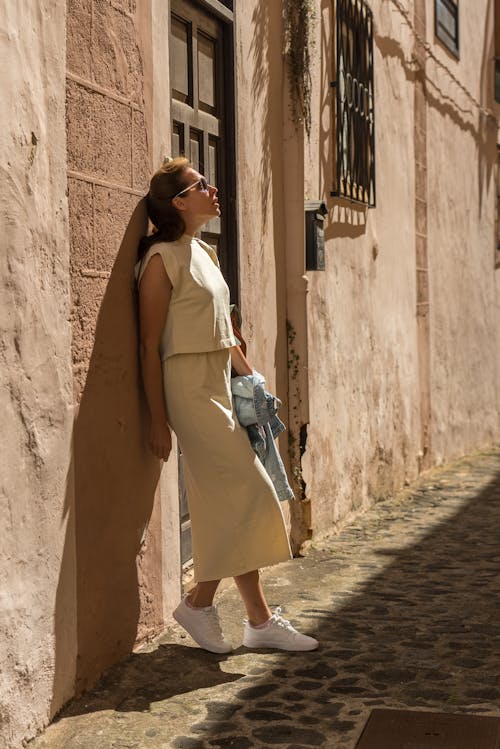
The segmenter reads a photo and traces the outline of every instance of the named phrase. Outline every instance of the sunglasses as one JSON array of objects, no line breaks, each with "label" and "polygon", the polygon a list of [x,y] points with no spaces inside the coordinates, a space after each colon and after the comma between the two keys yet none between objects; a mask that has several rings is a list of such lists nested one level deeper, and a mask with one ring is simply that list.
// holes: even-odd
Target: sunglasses
[{"label": "sunglasses", "polygon": [[173,196],[172,200],[177,197],[181,196],[195,187],[199,185],[199,190],[202,192],[208,192],[209,185],[205,177],[202,176],[194,183],[185,188]]}]

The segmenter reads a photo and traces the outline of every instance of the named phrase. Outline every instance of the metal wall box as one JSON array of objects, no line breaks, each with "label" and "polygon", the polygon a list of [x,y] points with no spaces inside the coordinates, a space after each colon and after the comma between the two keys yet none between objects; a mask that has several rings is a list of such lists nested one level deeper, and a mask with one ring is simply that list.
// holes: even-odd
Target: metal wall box
[{"label": "metal wall box", "polygon": [[305,203],[305,227],[306,249],[306,270],[325,270],[324,233],[324,219],[328,212],[325,202],[319,201],[310,201]]}]

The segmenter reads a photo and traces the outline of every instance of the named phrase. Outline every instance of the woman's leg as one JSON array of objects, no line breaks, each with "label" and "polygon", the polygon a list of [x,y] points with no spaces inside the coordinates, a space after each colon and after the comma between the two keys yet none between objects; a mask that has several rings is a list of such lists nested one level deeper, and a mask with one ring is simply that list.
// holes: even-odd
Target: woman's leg
[{"label": "woman's leg", "polygon": [[198,582],[194,588],[187,596],[187,604],[195,608],[203,608],[212,606],[215,593],[219,584],[220,580],[210,581]]},{"label": "woman's leg", "polygon": [[[260,581],[258,569],[234,578],[247,611],[249,621],[253,626],[257,626],[265,622],[271,617],[271,613],[267,604]],[[187,601],[190,606],[197,608],[204,608],[212,605],[214,596],[220,580],[199,582],[187,596]]]},{"label": "woman's leg", "polygon": [[258,626],[269,620],[271,616],[271,612],[267,604],[261,584],[258,570],[255,570],[235,577],[234,579],[246,608],[249,622],[252,626]]}]

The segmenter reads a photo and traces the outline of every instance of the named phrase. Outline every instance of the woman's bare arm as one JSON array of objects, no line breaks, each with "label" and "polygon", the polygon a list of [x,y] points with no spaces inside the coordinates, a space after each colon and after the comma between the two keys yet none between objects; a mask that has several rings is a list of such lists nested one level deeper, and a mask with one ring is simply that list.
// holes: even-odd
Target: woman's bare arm
[{"label": "woman's bare arm", "polygon": [[233,368],[237,373],[239,375],[251,375],[253,372],[252,368],[247,359],[241,350],[240,346],[231,347],[231,363]]},{"label": "woman's bare arm", "polygon": [[151,419],[150,444],[153,453],[159,458],[167,460],[171,447],[171,436],[167,418],[160,353],[160,342],[168,311],[172,287],[160,255],[156,253],[150,260],[142,277],[139,289],[140,345],[140,357],[143,382]]}]

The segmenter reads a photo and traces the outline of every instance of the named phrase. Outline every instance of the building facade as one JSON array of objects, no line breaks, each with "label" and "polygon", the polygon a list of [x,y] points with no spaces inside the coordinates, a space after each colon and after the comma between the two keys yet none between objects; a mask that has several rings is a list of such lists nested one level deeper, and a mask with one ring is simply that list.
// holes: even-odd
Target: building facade
[{"label": "building facade", "polygon": [[3,0],[1,133],[2,163],[2,388],[0,392],[5,434],[1,476],[4,529],[0,568],[2,599],[0,655],[3,675],[0,700],[2,746],[15,747],[38,732],[75,693],[90,686],[100,673],[164,627],[179,596],[190,553],[189,519],[177,449],[162,469],[147,448],[147,419],[138,366],[134,267],[138,239],[147,229],[143,200],[150,175],[166,155],[184,153],[219,187],[223,216],[206,227],[203,236],[216,247],[234,300],[240,307],[251,361],[281,398],[288,432],[279,445],[298,499],[285,510],[295,552],[312,537],[337,530],[352,517],[430,467],[499,440],[500,282],[497,243],[497,105],[495,101],[495,6],[488,0],[467,3],[456,0],[234,0],[42,0],[31,9]]}]

